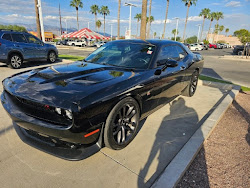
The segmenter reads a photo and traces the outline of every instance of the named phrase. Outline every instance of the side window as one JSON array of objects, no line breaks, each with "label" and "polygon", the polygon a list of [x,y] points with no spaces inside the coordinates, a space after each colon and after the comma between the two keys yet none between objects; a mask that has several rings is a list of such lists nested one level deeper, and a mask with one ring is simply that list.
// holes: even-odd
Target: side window
[{"label": "side window", "polygon": [[13,43],[14,42],[16,42],[27,43],[26,39],[23,34],[12,34]]},{"label": "side window", "polygon": [[41,44],[40,40],[39,40],[35,37],[31,35],[26,35],[26,37],[29,43],[40,44]]},{"label": "side window", "polygon": [[11,35],[9,34],[4,34],[2,37],[2,39],[10,41],[12,41]]},{"label": "side window", "polygon": [[188,53],[184,51],[181,47],[177,45],[176,48],[179,54],[179,60],[181,60],[185,58],[187,54]]},{"label": "side window", "polygon": [[173,59],[178,61],[180,59],[179,54],[175,45],[171,45],[163,47],[160,53],[158,60],[158,65],[162,65],[163,64],[169,59]]}]

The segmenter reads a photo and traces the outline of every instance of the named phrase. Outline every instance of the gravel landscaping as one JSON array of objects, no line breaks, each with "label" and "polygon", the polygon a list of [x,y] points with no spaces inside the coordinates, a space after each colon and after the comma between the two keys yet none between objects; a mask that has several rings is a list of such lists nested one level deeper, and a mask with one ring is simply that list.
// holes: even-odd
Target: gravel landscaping
[{"label": "gravel landscaping", "polygon": [[250,92],[245,93],[240,92],[233,103],[229,108],[225,114],[203,146],[191,165],[184,175],[177,186],[177,188],[188,187],[200,187],[204,188],[209,187],[239,187],[246,188],[250,187],[250,152],[249,148],[250,142]]}]

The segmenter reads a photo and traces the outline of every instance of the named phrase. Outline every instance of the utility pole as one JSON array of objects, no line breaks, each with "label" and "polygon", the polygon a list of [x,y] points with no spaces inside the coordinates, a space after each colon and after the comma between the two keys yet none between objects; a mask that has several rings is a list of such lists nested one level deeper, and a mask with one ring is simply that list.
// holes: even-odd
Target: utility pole
[{"label": "utility pole", "polygon": [[179,18],[177,18],[179,17],[175,18],[177,22],[176,25],[175,40],[176,42],[176,39],[178,31],[178,26]]},{"label": "utility pole", "polygon": [[197,40],[197,44],[199,42],[200,30],[200,28],[201,24],[196,25],[199,27],[198,31]]},{"label": "utility pole", "polygon": [[62,35],[62,27],[61,16],[60,3],[59,4],[59,12],[60,26],[60,35]]},{"label": "utility pole", "polygon": [[89,23],[91,22],[88,22],[88,30],[90,27]]},{"label": "utility pole", "polygon": [[38,6],[38,1],[37,0],[33,0],[35,1],[35,5],[36,19],[37,32],[37,36],[40,40],[41,38],[41,30],[39,16],[39,12],[38,8],[37,4]]},{"label": "utility pole", "polygon": [[125,6],[130,6],[130,11],[129,24],[129,39],[131,39],[131,31],[132,17],[132,6],[136,7],[137,6],[131,3],[125,3]]},{"label": "utility pole", "polygon": [[39,12],[40,23],[41,29],[42,41],[45,42],[44,28],[43,21],[42,9],[41,4],[41,0],[38,0],[38,6],[37,4]]}]

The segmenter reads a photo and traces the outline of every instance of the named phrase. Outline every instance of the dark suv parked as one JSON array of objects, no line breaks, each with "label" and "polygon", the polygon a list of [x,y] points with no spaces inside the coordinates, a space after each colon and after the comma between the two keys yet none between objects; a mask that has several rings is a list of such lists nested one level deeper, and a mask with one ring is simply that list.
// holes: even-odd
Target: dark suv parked
[{"label": "dark suv parked", "polygon": [[52,45],[43,43],[43,42],[36,37],[28,33],[24,32],[17,32],[10,30],[0,30],[0,61],[3,62],[7,63],[8,66],[12,68],[17,69],[21,67],[23,63],[23,61],[38,60],[46,60],[51,63],[55,62],[58,56],[58,51],[56,47]]}]

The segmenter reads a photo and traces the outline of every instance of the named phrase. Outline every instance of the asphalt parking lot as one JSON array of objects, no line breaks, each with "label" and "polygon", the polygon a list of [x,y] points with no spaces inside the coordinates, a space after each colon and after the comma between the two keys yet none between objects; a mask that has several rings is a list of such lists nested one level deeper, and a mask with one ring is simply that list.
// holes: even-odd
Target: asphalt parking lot
[{"label": "asphalt parking lot", "polygon": [[[162,107],[140,123],[141,129],[136,137],[130,145],[124,149],[119,151],[114,151],[104,147],[100,152],[82,161],[68,161],[49,155],[23,143],[16,133],[11,120],[3,109],[2,105],[0,105],[0,170],[1,174],[0,177],[1,187],[69,187],[114,187],[150,187],[162,173],[167,166],[195,132],[216,108],[220,102],[228,94],[228,90],[204,86],[199,86],[194,97],[190,98],[180,96],[171,103]],[[0,81],[9,75],[37,67],[27,67],[20,70],[15,70],[2,66],[1,69]],[[45,62],[42,66],[48,66]],[[1,85],[0,91],[3,90]]]}]

